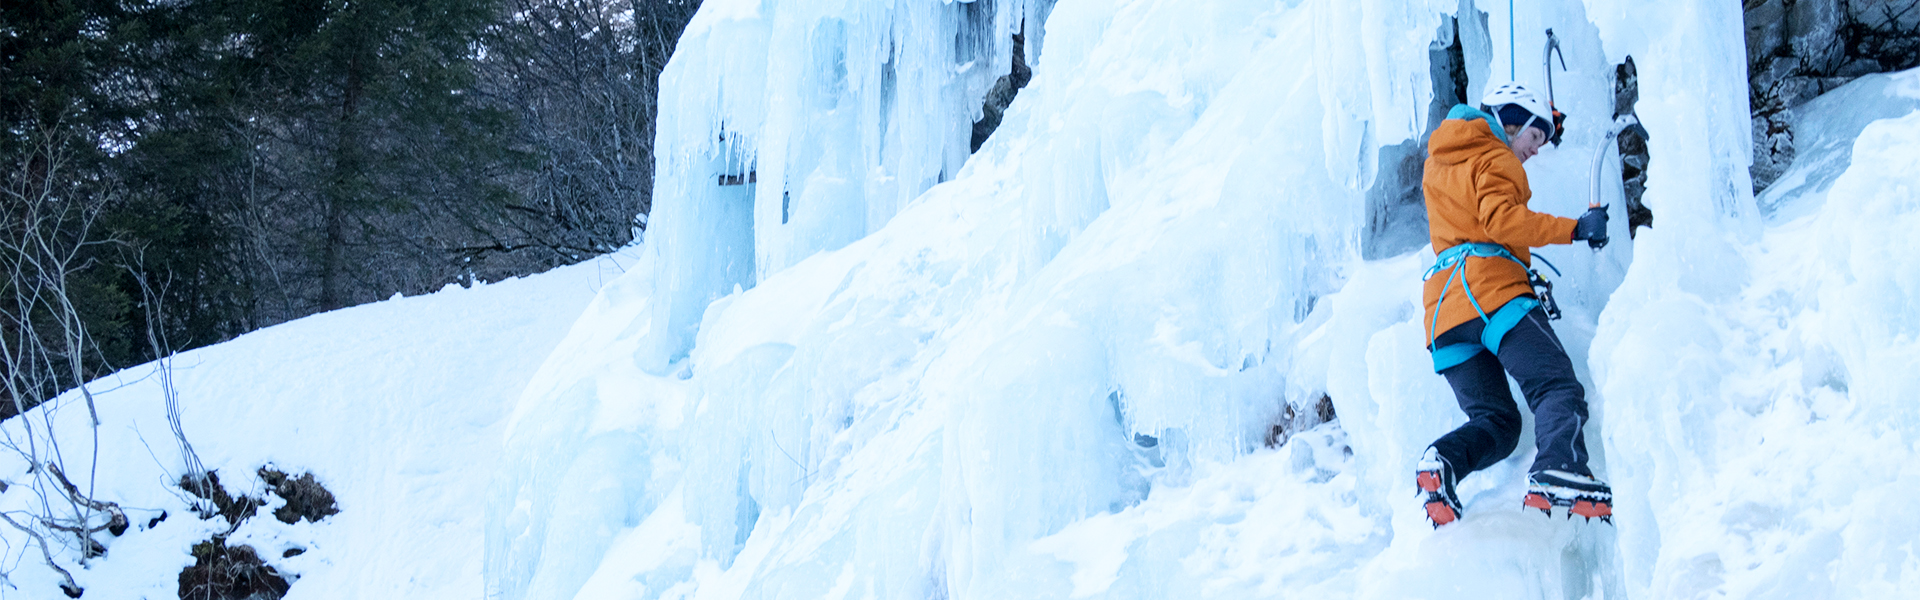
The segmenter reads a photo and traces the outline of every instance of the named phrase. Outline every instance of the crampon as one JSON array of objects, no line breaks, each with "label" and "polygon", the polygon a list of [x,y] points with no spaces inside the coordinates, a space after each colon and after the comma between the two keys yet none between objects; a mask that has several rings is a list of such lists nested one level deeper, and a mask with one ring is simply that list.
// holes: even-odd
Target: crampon
[{"label": "crampon", "polygon": [[1425,496],[1424,505],[1428,518],[1435,528],[1455,522],[1463,515],[1463,508],[1455,491],[1455,476],[1449,464],[1432,448],[1428,448],[1417,466],[1416,481],[1420,493]]},{"label": "crampon", "polygon": [[1556,509],[1563,509],[1568,518],[1580,516],[1590,520],[1597,518],[1611,525],[1612,516],[1611,489],[1606,483],[1590,476],[1556,470],[1545,470],[1532,474],[1524,504],[1526,508],[1538,510],[1550,517]]}]

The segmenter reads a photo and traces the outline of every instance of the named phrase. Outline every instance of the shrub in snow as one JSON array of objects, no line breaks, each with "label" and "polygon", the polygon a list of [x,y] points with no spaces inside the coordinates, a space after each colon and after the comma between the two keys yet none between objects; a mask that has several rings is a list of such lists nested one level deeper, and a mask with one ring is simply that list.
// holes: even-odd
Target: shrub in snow
[{"label": "shrub in snow", "polygon": [[[265,498],[232,494],[221,484],[217,471],[207,471],[203,477],[182,476],[179,484],[182,489],[206,502],[193,507],[203,520],[219,517],[227,522],[225,530],[193,546],[194,563],[181,571],[178,578],[180,598],[252,600],[276,600],[284,595],[297,575],[286,575],[261,559],[257,550],[246,544],[229,544],[229,538],[267,502]],[[262,466],[255,472],[271,494],[280,497],[286,502],[272,513],[281,523],[294,524],[303,519],[314,523],[339,512],[334,496],[310,472],[292,476],[270,466]],[[294,547],[284,551],[281,559],[305,554],[305,548]],[[164,514],[149,524],[149,530],[163,518]]]},{"label": "shrub in snow", "polygon": [[223,538],[217,538],[194,545],[192,552],[196,562],[179,574],[179,597],[183,599],[208,600],[276,600],[284,596],[290,587],[290,582],[271,566],[265,564],[251,546],[228,546]]},{"label": "shrub in snow", "polygon": [[261,479],[270,487],[270,491],[287,501],[285,505],[275,510],[274,516],[283,523],[293,524],[303,519],[313,523],[339,512],[333,494],[320,484],[311,472],[294,477],[264,465],[257,472]]}]

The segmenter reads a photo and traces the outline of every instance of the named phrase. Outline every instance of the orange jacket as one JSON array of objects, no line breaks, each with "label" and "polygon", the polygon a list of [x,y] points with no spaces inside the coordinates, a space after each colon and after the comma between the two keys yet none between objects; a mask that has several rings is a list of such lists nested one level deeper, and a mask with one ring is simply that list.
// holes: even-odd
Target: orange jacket
[{"label": "orange jacket", "polygon": [[[1497,243],[1505,248],[1521,261],[1531,265],[1530,247],[1571,243],[1576,220],[1533,212],[1526,205],[1532,196],[1525,172],[1517,156],[1491,128],[1486,113],[1462,105],[1456,108],[1429,138],[1429,155],[1425,163],[1422,185],[1428,215],[1432,245],[1436,253],[1465,242]],[[1533,294],[1525,268],[1503,257],[1467,257],[1464,263],[1465,279],[1482,309],[1490,314],[1516,297]],[[1443,269],[1424,282],[1425,324],[1430,332],[1441,333],[1479,316],[1456,280],[1445,298],[1445,306],[1436,307],[1452,273]]]}]

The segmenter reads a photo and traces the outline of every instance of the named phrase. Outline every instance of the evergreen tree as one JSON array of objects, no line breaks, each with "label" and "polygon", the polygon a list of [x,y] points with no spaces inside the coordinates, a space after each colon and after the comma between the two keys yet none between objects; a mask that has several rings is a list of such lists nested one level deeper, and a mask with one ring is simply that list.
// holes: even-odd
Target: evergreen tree
[{"label": "evergreen tree", "polygon": [[70,0],[23,0],[0,12],[0,170],[0,277],[0,385],[0,416],[9,416],[131,357],[136,352],[127,318],[133,305],[118,283],[110,258],[114,251],[98,227],[111,206],[115,189],[105,170],[110,151],[122,137],[119,125],[127,113],[101,91],[100,80],[113,62],[104,27],[118,13],[114,3]]},{"label": "evergreen tree", "polygon": [[[96,0],[16,0],[0,11],[0,160],[4,160],[4,245],[0,329],[18,351],[23,340],[51,350],[33,380],[40,391],[65,389],[98,374],[312,313],[478,279],[495,280],[582,260],[629,243],[649,204],[653,110],[657,77],[698,0],[182,0],[171,2]],[[48,306],[68,306],[81,317],[68,328]],[[78,326],[85,351],[55,344]],[[60,262],[26,251],[33,240],[59,242],[42,245]]]}]

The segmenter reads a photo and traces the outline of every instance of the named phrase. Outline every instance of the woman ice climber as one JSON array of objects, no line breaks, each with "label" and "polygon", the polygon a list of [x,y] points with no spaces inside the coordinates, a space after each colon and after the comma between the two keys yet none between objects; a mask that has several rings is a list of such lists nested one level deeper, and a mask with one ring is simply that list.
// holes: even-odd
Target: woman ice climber
[{"label": "woman ice climber", "polygon": [[1509,373],[1517,380],[1536,419],[1537,455],[1533,463],[1525,506],[1549,512],[1557,505],[1578,516],[1611,518],[1611,488],[1591,475],[1582,428],[1589,416],[1582,386],[1529,281],[1530,248],[1586,240],[1596,249],[1606,243],[1607,215],[1603,207],[1593,208],[1576,220],[1533,212],[1527,205],[1532,194],[1523,165],[1555,134],[1551,110],[1536,95],[1518,84],[1506,83],[1486,95],[1480,108],[1457,105],[1432,135],[1422,184],[1437,261],[1424,282],[1425,324],[1436,371],[1446,377],[1469,421],[1429,446],[1417,466],[1416,483],[1425,496],[1425,509],[1435,528],[1459,520],[1463,508],[1455,490],[1458,479],[1507,458],[1516,448],[1522,420],[1505,378]]}]

